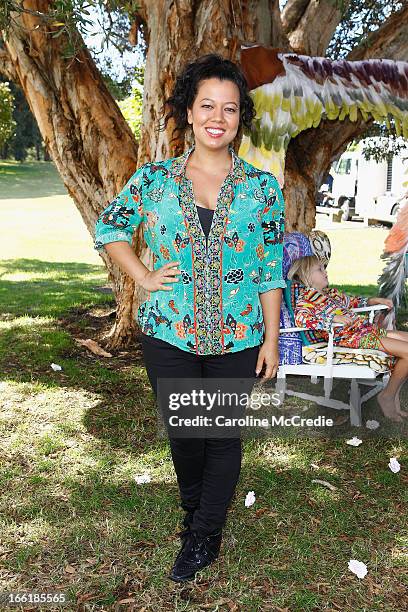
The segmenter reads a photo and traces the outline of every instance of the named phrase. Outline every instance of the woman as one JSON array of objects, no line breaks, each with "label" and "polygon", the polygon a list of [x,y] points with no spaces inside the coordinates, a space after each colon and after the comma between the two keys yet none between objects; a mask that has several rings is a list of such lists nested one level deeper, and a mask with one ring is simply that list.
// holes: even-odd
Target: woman
[{"label": "woman", "polygon": [[[236,156],[231,144],[242,126],[250,127],[255,112],[244,77],[237,64],[211,53],[187,65],[176,81],[173,93],[163,107],[169,109],[163,127],[172,117],[178,130],[193,130],[195,144],[180,157],[145,164],[136,171],[122,191],[101,215],[96,224],[96,249],[104,248],[121,269],[149,292],[148,298],[139,308],[138,319],[142,332],[140,336],[147,373],[156,397],[159,378],[253,378],[265,367],[264,380],[274,377],[278,366],[278,343],[282,277],[283,197],[276,179],[271,173],[257,169]],[[170,575],[174,581],[186,581],[217,558],[227,511],[238,480],[241,464],[241,439],[170,438],[170,448],[179,486],[182,506],[185,511],[183,544]],[[145,241],[153,252],[154,270],[148,270],[134,253],[130,245],[134,229],[143,222]]]}]

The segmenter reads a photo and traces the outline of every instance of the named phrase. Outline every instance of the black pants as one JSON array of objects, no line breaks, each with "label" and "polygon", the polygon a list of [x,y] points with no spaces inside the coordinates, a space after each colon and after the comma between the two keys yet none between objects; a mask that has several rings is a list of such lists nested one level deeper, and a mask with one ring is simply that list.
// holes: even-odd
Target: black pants
[{"label": "black pants", "polygon": [[[197,530],[200,535],[204,536],[221,529],[225,523],[227,510],[233,496],[240,473],[242,450],[240,438],[209,439],[191,438],[169,438],[171,453],[179,487],[182,507],[185,511],[194,511],[191,528]],[[142,347],[145,365],[150,382],[157,398],[157,378],[254,378],[259,346],[224,355],[195,355],[182,350],[164,341],[140,333],[139,337]],[[251,388],[244,391],[249,394]]]}]

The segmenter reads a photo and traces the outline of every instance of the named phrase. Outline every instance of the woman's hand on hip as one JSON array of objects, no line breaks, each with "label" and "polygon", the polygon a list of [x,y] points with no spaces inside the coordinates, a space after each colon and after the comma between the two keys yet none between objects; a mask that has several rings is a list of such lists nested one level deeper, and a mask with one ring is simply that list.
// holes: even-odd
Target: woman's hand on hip
[{"label": "woman's hand on hip", "polygon": [[159,290],[171,291],[173,287],[166,285],[169,283],[173,283],[178,282],[180,271],[178,267],[179,263],[180,262],[174,261],[163,265],[163,266],[153,271],[148,271],[138,284],[148,291],[153,292]]},{"label": "woman's hand on hip", "polygon": [[269,340],[264,342],[261,346],[258,354],[258,358],[256,367],[256,371],[257,377],[262,369],[265,364],[265,373],[262,377],[262,380],[268,380],[276,376],[279,365],[279,353],[278,340]]}]

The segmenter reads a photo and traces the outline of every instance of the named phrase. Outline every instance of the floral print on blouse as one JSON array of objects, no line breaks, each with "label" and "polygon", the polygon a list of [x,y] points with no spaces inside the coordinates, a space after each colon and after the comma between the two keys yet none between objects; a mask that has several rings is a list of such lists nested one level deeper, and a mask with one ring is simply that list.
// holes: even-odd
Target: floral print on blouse
[{"label": "floral print on blouse", "polygon": [[181,272],[178,282],[171,283],[172,291],[159,290],[148,294],[148,299],[139,306],[138,321],[143,333],[161,339],[186,351],[200,355],[231,353],[259,345],[263,342],[264,326],[259,293],[287,286],[282,276],[283,235],[284,231],[284,201],[277,179],[269,172],[260,170],[238,157],[231,146],[232,166],[220,189],[208,239],[204,233],[198,215],[194,197],[192,181],[185,176],[185,166],[194,146],[181,156],[162,161],[147,163],[139,168],[117,196],[100,215],[96,223],[95,248],[100,251],[105,244],[116,241],[132,242],[133,231],[142,223],[145,241],[153,253],[154,270],[171,261],[178,261]]}]

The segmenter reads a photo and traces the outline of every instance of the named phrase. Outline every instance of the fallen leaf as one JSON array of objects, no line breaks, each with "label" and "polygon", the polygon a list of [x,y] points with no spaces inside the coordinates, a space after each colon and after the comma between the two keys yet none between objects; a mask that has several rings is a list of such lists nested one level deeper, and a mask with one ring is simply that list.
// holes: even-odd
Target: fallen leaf
[{"label": "fallen leaf", "polygon": [[96,564],[97,563],[97,559],[95,558],[86,558],[86,560],[87,564],[92,565]]},{"label": "fallen leaf", "polygon": [[69,564],[65,566],[64,570],[66,573],[70,573],[72,574],[76,572],[77,571],[76,568]]},{"label": "fallen leaf", "polygon": [[218,600],[210,603],[204,604],[200,604],[200,608],[209,609],[209,608],[213,608],[216,606],[225,605],[225,604],[229,605],[230,603],[232,604],[234,603],[231,599],[227,598],[222,598]]},{"label": "fallen leaf", "polygon": [[341,425],[349,422],[349,415],[340,415],[334,419],[334,424],[337,425]]},{"label": "fallen leaf", "polygon": [[266,511],[267,513],[268,508],[259,508],[255,513],[256,516],[258,517],[265,513]]},{"label": "fallen leaf", "polygon": [[136,599],[134,598],[126,598],[121,600],[120,600],[116,603],[120,604],[131,603],[135,603],[136,601]]},{"label": "fallen leaf", "polygon": [[84,346],[90,350],[92,352],[97,355],[107,357],[112,357],[111,353],[105,351],[98,343],[91,339],[87,339],[85,340],[77,338],[73,339],[79,344]]},{"label": "fallen leaf", "polygon": [[158,544],[156,542],[150,541],[146,541],[143,540],[132,543],[133,548],[134,547],[154,547]]},{"label": "fallen leaf", "polygon": [[98,598],[100,596],[98,595],[94,595],[91,593],[86,593],[84,594],[79,594],[76,596],[76,600],[78,604],[94,599]]}]

